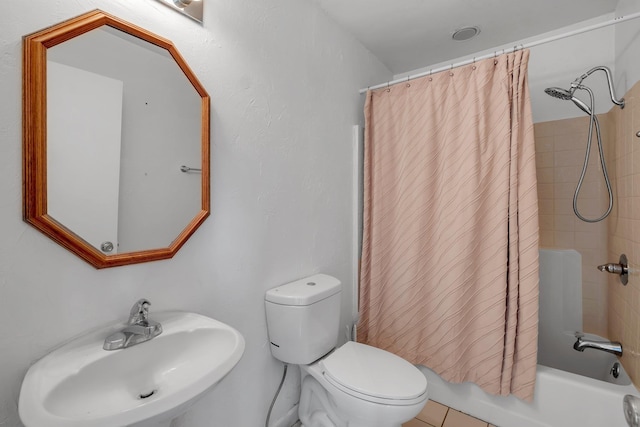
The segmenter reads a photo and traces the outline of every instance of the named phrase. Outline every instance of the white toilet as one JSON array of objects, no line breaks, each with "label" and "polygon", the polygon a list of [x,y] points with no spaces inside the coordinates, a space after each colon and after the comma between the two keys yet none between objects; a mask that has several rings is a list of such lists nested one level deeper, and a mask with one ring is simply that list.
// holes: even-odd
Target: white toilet
[{"label": "white toilet", "polygon": [[300,365],[302,386],[299,408],[299,417],[304,427],[400,427],[402,423],[414,418],[421,410],[427,401],[427,382],[423,374],[414,366],[402,358],[383,350],[355,342],[349,342],[336,349],[339,331],[341,297],[341,284],[338,279],[324,274],[319,274],[274,288],[267,292],[265,300],[268,331],[273,356],[283,362]]}]

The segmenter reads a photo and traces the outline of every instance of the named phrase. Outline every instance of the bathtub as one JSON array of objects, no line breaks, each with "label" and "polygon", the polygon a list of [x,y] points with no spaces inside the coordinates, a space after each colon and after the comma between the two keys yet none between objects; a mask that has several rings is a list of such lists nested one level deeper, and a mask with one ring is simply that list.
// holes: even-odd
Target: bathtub
[{"label": "bathtub", "polygon": [[[489,395],[472,383],[453,384],[445,381],[427,367],[419,367],[427,378],[429,399],[436,401],[501,427],[627,427],[623,411],[623,399],[626,394],[640,396],[621,365],[618,377],[614,378],[610,371],[618,361],[614,355],[591,349],[580,352],[573,349],[576,332],[580,331],[582,324],[582,263],[580,254],[572,250],[540,249],[540,292],[538,360],[534,399],[530,404],[511,396],[502,397]],[[585,334],[589,339],[602,339],[596,336]]]},{"label": "bathtub", "polygon": [[[534,399],[530,404],[511,396],[491,396],[472,383],[453,384],[445,381],[427,367],[419,367],[428,380],[429,399],[451,407],[501,427],[626,427],[622,404],[624,396],[628,394],[640,396],[622,367],[617,380],[611,377],[610,370],[617,361],[616,357],[601,353],[604,357],[595,357],[602,362],[602,366],[594,367],[589,373],[602,379],[597,379],[538,364]],[[585,362],[578,357],[578,365],[585,367]],[[588,350],[583,353],[575,352],[577,356],[587,354]],[[612,382],[602,380],[610,378]]]}]

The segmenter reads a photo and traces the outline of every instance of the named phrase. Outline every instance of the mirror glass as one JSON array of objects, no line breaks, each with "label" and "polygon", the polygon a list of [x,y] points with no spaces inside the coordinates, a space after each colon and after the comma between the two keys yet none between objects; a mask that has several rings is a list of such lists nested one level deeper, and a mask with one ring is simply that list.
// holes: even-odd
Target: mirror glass
[{"label": "mirror glass", "polygon": [[106,25],[48,49],[47,54],[47,175],[48,214],[98,249],[106,242],[112,242],[113,248],[110,253],[129,252],[168,246],[197,213],[201,206],[200,174],[180,172],[183,165],[201,169],[200,97],[168,52]]},{"label": "mirror glass", "polygon": [[[47,201],[41,213],[31,214],[26,206],[25,219],[33,224],[32,215],[59,228],[81,247],[88,246],[94,256],[105,259],[130,254],[129,260],[135,263],[159,258],[135,257],[137,253],[165,248],[176,251],[208,214],[208,151],[208,97],[202,88],[194,85],[197,81],[176,51],[163,47],[164,38],[159,45],[141,37],[137,27],[130,31],[119,21],[117,26],[100,25],[65,40],[45,47],[46,77],[42,95],[34,86],[32,96],[46,108],[46,133],[25,139],[25,151],[46,147],[40,166],[29,171],[29,159],[25,159],[25,181],[40,180],[47,185],[30,189],[45,195],[27,194],[31,187],[25,186],[25,205],[38,196]],[[69,244],[48,233],[46,228],[34,224],[69,249]],[[32,76],[25,68],[25,92]],[[30,104],[28,93],[24,104]],[[43,174],[34,178],[28,174]],[[144,32],[145,38],[154,36]]]}]

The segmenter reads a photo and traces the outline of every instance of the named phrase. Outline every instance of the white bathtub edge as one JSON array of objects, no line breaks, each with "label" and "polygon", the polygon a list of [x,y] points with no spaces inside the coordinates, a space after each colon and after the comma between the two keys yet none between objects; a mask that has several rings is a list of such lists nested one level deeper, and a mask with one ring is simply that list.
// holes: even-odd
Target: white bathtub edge
[{"label": "white bathtub edge", "polygon": [[624,427],[626,423],[622,409],[622,400],[625,394],[640,395],[638,391],[633,385],[623,386],[612,384],[544,366],[538,365],[536,389],[533,402],[527,403],[513,396],[491,396],[472,383],[453,384],[445,381],[428,368],[421,366],[419,368],[427,378],[429,399],[443,404],[500,427],[564,427],[568,426],[597,427],[607,426]]}]

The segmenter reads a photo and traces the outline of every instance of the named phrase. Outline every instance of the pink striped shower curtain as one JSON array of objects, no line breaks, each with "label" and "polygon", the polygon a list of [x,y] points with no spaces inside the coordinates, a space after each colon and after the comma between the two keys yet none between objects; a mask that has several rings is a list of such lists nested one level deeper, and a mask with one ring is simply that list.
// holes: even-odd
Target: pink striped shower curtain
[{"label": "pink striped shower curtain", "polygon": [[366,102],[364,219],[363,248],[361,267],[359,340],[397,354],[414,363],[428,366],[446,380],[453,382],[472,381],[489,393],[500,395],[513,394],[528,401],[533,397],[536,369],[538,306],[538,217],[533,127],[527,78],[528,49],[368,93]]}]

